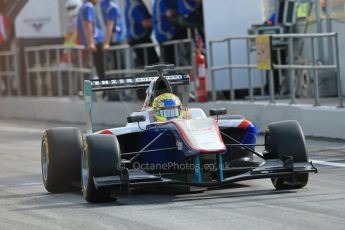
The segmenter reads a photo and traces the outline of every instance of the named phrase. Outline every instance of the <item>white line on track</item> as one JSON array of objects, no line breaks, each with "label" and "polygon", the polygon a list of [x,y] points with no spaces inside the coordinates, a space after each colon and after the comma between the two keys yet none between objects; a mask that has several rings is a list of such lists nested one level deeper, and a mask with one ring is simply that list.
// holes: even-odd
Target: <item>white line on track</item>
[{"label": "white line on track", "polygon": [[338,167],[345,168],[345,164],[344,163],[328,162],[326,161],[312,160],[313,163],[321,165],[329,166]]},{"label": "white line on track", "polygon": [[20,184],[20,186],[33,186],[42,185],[42,183],[40,182],[35,182],[31,183],[28,183]]},{"label": "white line on track", "polygon": [[0,131],[11,132],[11,131],[14,132],[18,132],[35,133],[43,133],[44,131],[43,129],[39,129],[25,128],[9,127],[2,127],[1,126]]}]

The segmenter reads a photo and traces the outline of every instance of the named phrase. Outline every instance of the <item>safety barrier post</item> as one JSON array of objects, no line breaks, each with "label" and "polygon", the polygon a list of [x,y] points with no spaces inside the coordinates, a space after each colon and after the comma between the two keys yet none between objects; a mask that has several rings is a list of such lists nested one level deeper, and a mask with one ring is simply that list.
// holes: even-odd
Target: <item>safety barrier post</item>
[{"label": "safety barrier post", "polygon": [[178,49],[179,51],[178,46],[178,44],[176,43],[174,43],[174,52],[175,56],[174,54],[175,60],[175,66],[178,67],[180,66],[180,61],[179,54]]},{"label": "safety barrier post", "polygon": [[[62,80],[61,71],[59,68],[57,71],[57,80],[58,92],[58,96],[61,97],[62,97],[63,93],[62,88]],[[56,50],[56,58],[57,62],[60,62],[60,52],[57,48]]]},{"label": "safety barrier post", "polygon": [[10,69],[10,55],[9,54],[5,55],[5,57],[6,69],[5,67],[6,76],[7,92],[7,96],[11,96],[12,93],[11,92],[12,88],[11,83],[11,79],[12,77],[10,73],[11,72]]},{"label": "safety barrier post", "polygon": [[275,95],[274,84],[274,79],[273,70],[268,70],[268,74],[269,74],[268,78],[269,82],[269,89],[270,99],[270,103],[275,103],[275,97],[274,93]]},{"label": "safety barrier post", "polygon": [[117,50],[115,50],[116,58],[116,67],[117,69],[121,69],[122,67],[121,63],[122,65],[121,51],[123,50],[119,49]]},{"label": "safety barrier post", "polygon": [[190,55],[192,66],[193,76],[194,76],[191,89],[192,89],[193,92],[190,92],[194,94],[196,102],[198,99],[197,88],[198,86],[197,81],[197,74],[198,72],[194,56],[195,54],[195,47],[193,43],[194,42],[190,42],[190,48],[191,52]]},{"label": "safety barrier post", "polygon": [[[79,77],[79,85],[81,88],[80,92],[83,92],[83,89],[82,91],[84,84],[84,72],[82,71],[84,63],[83,65],[82,54],[82,53],[81,49],[77,49],[78,61]],[[79,92],[78,93],[79,95]]]},{"label": "safety barrier post", "polygon": [[73,95],[73,83],[71,67],[72,63],[71,57],[72,53],[71,51],[71,47],[68,47],[67,50],[68,57],[67,58],[68,77],[68,93],[71,98]]},{"label": "safety barrier post", "polygon": [[[329,33],[333,31],[332,21],[331,14],[332,13],[331,0],[326,0],[326,22],[327,32]],[[333,48],[334,48],[332,40],[332,37],[329,37],[328,40],[328,51],[329,61],[330,63],[334,63],[334,52]]]},{"label": "safety barrier post", "polygon": [[[235,95],[233,81],[233,73],[232,68],[229,68],[229,83],[230,89],[229,93],[230,97],[230,100],[233,101],[235,100]],[[232,52],[231,45],[232,45],[231,43],[231,39],[228,39],[227,43],[228,53],[228,63],[230,67],[232,64],[232,54],[231,56]]]},{"label": "safety barrier post", "polygon": [[144,63],[146,67],[148,64],[148,54],[147,49],[148,48],[144,47]]},{"label": "safety barrier post", "polygon": [[[249,67],[248,68],[248,73],[249,89],[249,94],[250,102],[254,102],[253,83],[252,85],[252,69]],[[251,65],[250,50],[251,42],[251,38],[247,38],[246,40],[247,50],[247,65],[250,66]]]},{"label": "safety barrier post", "polygon": [[[41,76],[40,71],[36,71],[36,85],[37,95],[40,96],[42,95],[41,80]],[[43,67],[40,65],[39,56],[39,51],[37,50],[33,53],[35,53],[35,66],[39,68]]]},{"label": "safety barrier post", "polygon": [[[294,104],[296,103],[295,92],[295,70],[291,68],[289,68],[289,79],[290,91],[290,95],[291,99],[290,104]],[[293,54],[294,56],[293,49],[293,39],[294,38],[290,37],[288,39],[288,51],[289,65],[292,66],[293,64],[294,59]]]},{"label": "safety barrier post", "polygon": [[339,45],[338,34],[336,33],[334,37],[335,43],[336,60],[337,70],[336,69],[337,75],[337,92],[338,94],[339,106],[337,107],[344,108],[344,105],[342,93],[342,83],[340,69],[340,62]]},{"label": "safety barrier post", "polygon": [[19,50],[18,46],[15,46],[14,51],[14,69],[15,75],[17,86],[17,96],[21,96],[22,94],[21,88],[20,73],[19,56]]},{"label": "safety barrier post", "polygon": [[[48,96],[52,96],[52,83],[51,70],[50,72],[48,68],[47,74],[48,80]],[[48,67],[50,63],[50,50],[46,49],[48,50],[45,50],[45,52],[47,67]]]},{"label": "safety barrier post", "polygon": [[264,96],[265,92],[264,81],[264,75],[263,70],[259,70],[260,78],[261,88],[260,86],[261,96]]},{"label": "safety barrier post", "polygon": [[210,40],[209,44],[210,56],[210,75],[212,83],[212,101],[216,101],[217,97],[216,99],[216,89],[214,76],[214,72],[212,68],[213,66],[213,55],[212,57],[213,51],[212,43]]},{"label": "safety barrier post", "polygon": [[25,50],[24,54],[25,62],[25,66],[26,78],[27,94],[29,97],[32,96],[31,91],[31,86],[30,75],[31,73],[29,71],[29,57],[28,59],[29,52]]},{"label": "safety barrier post", "polygon": [[314,67],[312,71],[314,87],[314,100],[315,98],[314,106],[320,106],[319,96],[319,92],[318,85],[319,84],[318,79],[318,71],[319,70],[315,69],[317,63],[316,62],[315,45],[315,41],[314,37],[311,37],[312,55],[312,63],[313,67]]}]

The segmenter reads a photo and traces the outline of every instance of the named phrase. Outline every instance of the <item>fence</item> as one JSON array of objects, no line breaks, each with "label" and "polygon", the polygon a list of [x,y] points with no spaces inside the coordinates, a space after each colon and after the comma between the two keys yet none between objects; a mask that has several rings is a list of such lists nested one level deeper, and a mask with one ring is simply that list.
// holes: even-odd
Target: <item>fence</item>
[{"label": "fence", "polygon": [[18,50],[16,47],[12,47],[12,51],[6,51],[0,52],[0,93],[9,96],[16,94],[17,95],[21,95],[20,86],[19,72],[18,57]]},{"label": "fence", "polygon": [[[323,34],[283,34],[271,35],[273,47],[278,43],[286,47],[288,60],[287,59],[287,64],[282,64],[280,59],[277,63],[273,64],[273,70],[278,70],[281,76],[281,72],[287,70],[288,74],[290,94],[290,103],[296,103],[296,97],[295,72],[298,70],[304,70],[311,71],[311,78],[313,81],[313,91],[314,105],[316,106],[320,105],[319,84],[318,80],[320,70],[334,70],[336,75],[336,83],[339,107],[344,107],[341,84],[339,52],[338,35],[335,33],[325,33]],[[233,81],[234,76],[233,71],[238,69],[247,70],[249,94],[249,101],[255,101],[254,90],[252,82],[253,78],[252,74],[254,70],[257,70],[257,66],[256,61],[251,61],[251,53],[255,51],[255,35],[247,35],[249,36],[233,37],[228,37],[221,40],[209,41],[210,54],[209,55],[210,65],[209,69],[212,83],[212,99],[217,100],[215,72],[225,70],[229,71],[229,83],[230,87],[229,92],[231,100],[235,100],[235,93]],[[310,49],[311,54],[310,59],[303,64],[295,64],[294,56],[300,56],[300,52],[296,55],[294,51],[294,43],[297,40],[303,41],[308,40],[312,43]],[[322,39],[327,39],[332,42],[331,48],[328,51],[330,55],[335,57],[329,58],[334,62],[329,64],[321,65],[318,61],[316,53],[320,54],[321,50],[316,50],[315,40],[320,40],[322,43]],[[233,55],[232,48],[232,43],[235,41],[241,41],[246,43],[246,63],[242,64],[234,64],[232,60]],[[215,44],[226,44],[227,48],[227,56],[228,64],[215,66],[213,49]],[[275,103],[274,81],[273,72],[272,70],[267,72],[268,76],[269,96],[270,102]],[[263,78],[264,72],[260,71],[261,80]],[[261,95],[264,95],[264,91],[261,87]],[[278,57],[282,56],[278,52]],[[312,64],[305,64],[309,62]]]},{"label": "fence", "polygon": [[[25,55],[25,63],[27,87],[28,96],[78,96],[82,93],[83,81],[96,75],[91,55],[81,46],[70,47],[62,45],[50,45],[48,46],[28,47],[24,49]],[[165,58],[162,47],[167,46],[173,46],[176,69],[179,70],[195,72],[194,53],[194,43],[192,39],[186,39],[167,42],[163,44],[142,44],[133,46],[125,45],[119,45],[110,47],[104,54],[105,60],[105,79],[115,78],[120,74],[124,74],[139,71],[135,69],[145,67],[136,65],[134,51],[141,49],[144,55],[143,62],[145,66],[150,64],[148,56],[148,49],[153,48],[158,52],[160,61],[164,62]]]},{"label": "fence", "polygon": [[92,70],[88,56],[83,47],[81,46],[70,47],[61,45],[48,45],[50,46],[29,47],[25,48],[25,62],[27,89],[28,96],[66,96],[64,95],[73,96],[77,96],[82,89],[85,80],[90,78]]}]

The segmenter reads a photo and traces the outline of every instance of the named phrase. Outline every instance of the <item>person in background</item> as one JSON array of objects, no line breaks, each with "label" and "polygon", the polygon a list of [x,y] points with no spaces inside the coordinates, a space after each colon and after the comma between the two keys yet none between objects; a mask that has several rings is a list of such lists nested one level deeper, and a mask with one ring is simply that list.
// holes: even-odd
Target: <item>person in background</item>
[{"label": "person in background", "polygon": [[108,49],[109,47],[113,45],[117,45],[122,43],[124,39],[123,30],[123,26],[122,22],[120,9],[116,0],[101,0],[101,8],[105,26],[105,30],[104,45],[103,44],[104,49]]},{"label": "person in background", "polygon": [[94,65],[95,65],[97,72],[99,78],[103,79],[105,75],[104,73],[103,50],[103,43],[104,35],[100,23],[95,6],[98,4],[99,0],[85,0],[79,11],[78,16],[77,22],[78,28],[78,38],[79,44],[83,44],[88,51],[92,53]]},{"label": "person in background", "polygon": [[188,23],[197,24],[203,25],[203,15],[202,0],[178,0],[178,11],[180,15],[184,17],[184,18]]},{"label": "person in background", "polygon": [[77,43],[77,36],[78,32],[77,25],[77,18],[79,10],[82,4],[83,4],[81,0],[68,0],[65,6],[68,14],[67,31],[66,35],[65,36],[64,44],[70,46],[75,46]]},{"label": "person in background", "polygon": [[[161,44],[165,42],[174,40],[185,39],[187,36],[186,30],[172,23],[172,21],[178,14],[178,1],[172,0],[154,0],[153,5],[153,20],[155,36],[158,42]],[[175,60],[175,54],[173,45],[169,45],[167,46],[162,46],[163,53],[164,57],[164,61],[167,63],[174,64],[176,65]]]},{"label": "person in background", "polygon": [[[77,18],[79,10],[82,4],[82,0],[68,0],[66,3],[65,7],[68,14],[67,31],[65,35],[64,41],[64,45],[67,46],[73,46],[77,45],[78,30],[77,25]],[[71,55],[70,60],[68,56],[69,55],[68,50],[64,50],[62,56],[62,63],[68,63],[69,59],[72,63],[75,59],[75,57],[74,53],[69,54]]]},{"label": "person in background", "polygon": [[[101,0],[101,4],[100,2],[103,17],[105,26],[105,36],[104,41],[103,48],[107,55],[106,56],[106,68],[111,70],[124,68],[124,63],[120,62],[123,58],[124,54],[123,54],[122,50],[107,51],[111,46],[121,45],[124,39],[123,28],[121,13],[117,0]],[[119,61],[117,57],[121,57]]]},{"label": "person in background", "polygon": [[277,15],[274,11],[274,13],[272,13],[270,17],[264,24],[270,26],[275,26],[277,22]]},{"label": "person in background", "polygon": [[[153,27],[152,24],[152,18],[147,8],[144,3],[140,0],[126,0],[125,5],[125,9],[126,31],[127,29],[126,37],[128,42],[130,46],[134,46],[140,44],[148,43],[152,43],[151,35]],[[152,48],[147,48],[147,65],[151,65],[160,61],[155,50],[153,46]],[[136,66],[145,66],[145,55],[143,49],[133,49],[137,57],[136,60]]]},{"label": "person in background", "polygon": [[192,35],[193,38],[197,38],[197,37],[201,36],[202,41],[205,42],[204,22],[203,13],[203,9],[202,0],[178,0],[178,11],[180,16],[179,17],[179,22],[181,25],[190,29],[194,29],[194,35]]}]

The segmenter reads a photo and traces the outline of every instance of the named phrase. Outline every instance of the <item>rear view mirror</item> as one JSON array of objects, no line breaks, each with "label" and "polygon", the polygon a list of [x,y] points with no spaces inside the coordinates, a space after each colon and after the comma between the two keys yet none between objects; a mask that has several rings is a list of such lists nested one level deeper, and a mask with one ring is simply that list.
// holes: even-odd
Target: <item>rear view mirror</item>
[{"label": "rear view mirror", "polygon": [[134,115],[132,116],[128,116],[127,118],[127,122],[130,123],[141,122],[146,121],[146,117],[143,115]]},{"label": "rear view mirror", "polygon": [[210,116],[214,116],[225,115],[227,114],[227,109],[225,108],[214,108],[216,109],[211,109],[209,112]]}]

